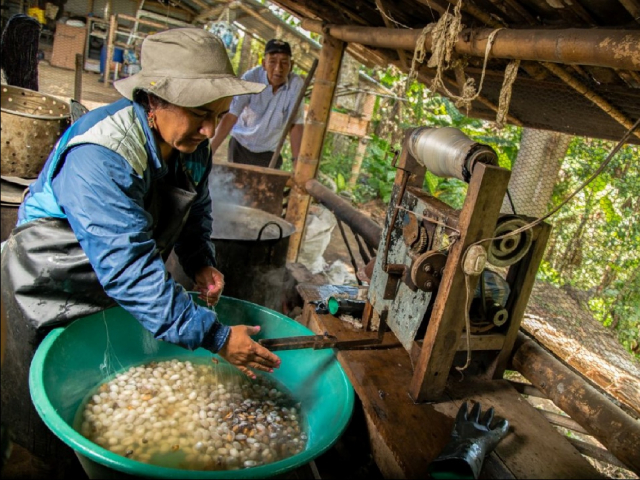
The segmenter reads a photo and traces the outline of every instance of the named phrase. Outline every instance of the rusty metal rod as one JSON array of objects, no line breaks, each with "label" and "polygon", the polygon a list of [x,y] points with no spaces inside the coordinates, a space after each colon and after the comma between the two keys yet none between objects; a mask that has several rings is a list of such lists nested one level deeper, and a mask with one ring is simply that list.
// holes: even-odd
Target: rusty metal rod
[{"label": "rusty metal rod", "polygon": [[[503,28],[496,35],[491,50],[491,57],[496,58],[541,61],[565,64],[587,65],[619,69],[640,70],[640,31],[630,30],[595,29],[579,29],[575,28],[556,30],[522,29],[518,30]],[[357,43],[368,46],[413,51],[422,32],[420,29],[395,29],[380,27],[365,27],[346,25],[323,24],[305,18],[302,22],[302,27],[315,33],[329,34],[333,37],[349,43]],[[467,28],[461,32],[455,45],[456,53],[484,57],[489,36],[495,30],[492,28]],[[424,48],[430,51],[432,47],[430,35],[426,35]]]},{"label": "rusty metal rod", "polygon": [[640,474],[640,457],[637,452],[640,444],[640,424],[570,369],[521,332],[519,332],[516,342],[512,360],[513,367],[518,371],[551,400],[606,447],[609,451],[632,471]]},{"label": "rusty metal rod", "polygon": [[347,201],[314,179],[306,182],[305,187],[306,191],[315,199],[324,205],[336,215],[336,217],[344,222],[357,234],[361,236],[368,245],[377,248],[379,244],[382,233],[382,228],[368,217],[360,212]]}]

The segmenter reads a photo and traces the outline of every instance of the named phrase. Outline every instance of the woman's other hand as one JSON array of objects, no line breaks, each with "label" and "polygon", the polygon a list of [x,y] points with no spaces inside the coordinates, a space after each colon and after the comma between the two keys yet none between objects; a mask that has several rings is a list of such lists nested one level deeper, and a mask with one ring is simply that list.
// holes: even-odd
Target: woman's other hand
[{"label": "woman's other hand", "polygon": [[259,370],[272,373],[274,368],[279,368],[281,359],[250,337],[256,334],[260,331],[260,326],[237,325],[239,326],[232,326],[228,339],[224,346],[219,350],[218,354],[249,377],[255,380],[256,376],[252,369]]},{"label": "woman's other hand", "polygon": [[207,266],[199,269],[195,276],[195,289],[200,293],[199,298],[204,301],[205,301],[208,306],[214,306],[218,303],[224,287],[224,275],[214,267]]}]

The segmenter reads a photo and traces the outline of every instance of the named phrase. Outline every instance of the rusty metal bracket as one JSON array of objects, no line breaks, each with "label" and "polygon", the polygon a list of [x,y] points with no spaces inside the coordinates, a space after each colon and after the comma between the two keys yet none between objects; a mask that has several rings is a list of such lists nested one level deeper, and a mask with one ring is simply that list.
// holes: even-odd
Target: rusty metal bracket
[{"label": "rusty metal bracket", "polygon": [[376,336],[355,340],[340,340],[336,337],[326,333],[322,335],[298,336],[268,339],[260,339],[258,343],[271,351],[302,349],[311,348],[315,350],[329,348],[335,348],[339,350],[369,349],[394,347],[398,345],[382,345],[383,339],[387,329],[386,317],[389,311],[385,310],[381,314],[379,328]]}]

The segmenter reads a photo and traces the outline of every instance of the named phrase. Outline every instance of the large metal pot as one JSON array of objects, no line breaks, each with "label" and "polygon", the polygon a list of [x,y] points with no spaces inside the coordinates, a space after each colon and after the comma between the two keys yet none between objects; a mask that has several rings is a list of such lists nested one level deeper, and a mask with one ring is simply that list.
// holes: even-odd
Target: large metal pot
[{"label": "large metal pot", "polygon": [[34,178],[38,176],[53,147],[70,123],[70,113],[68,103],[57,98],[31,90],[2,84],[1,91],[1,128],[2,132],[1,171],[2,175],[24,178]]},{"label": "large metal pot", "polygon": [[[218,268],[225,276],[224,295],[249,301],[277,311],[282,311],[282,305],[284,289],[286,257],[290,237],[295,231],[295,226],[277,216],[258,209],[230,204],[214,203],[213,208],[213,223],[212,240],[215,246]],[[183,272],[173,252],[167,263],[167,267],[177,281],[188,289],[192,288],[193,283]]]}]

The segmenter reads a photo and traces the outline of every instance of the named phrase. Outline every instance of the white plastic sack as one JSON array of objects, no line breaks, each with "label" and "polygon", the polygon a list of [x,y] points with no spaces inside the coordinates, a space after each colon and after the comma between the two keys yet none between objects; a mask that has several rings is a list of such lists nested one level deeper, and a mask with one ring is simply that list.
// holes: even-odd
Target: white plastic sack
[{"label": "white plastic sack", "polygon": [[333,230],[337,224],[336,219],[332,212],[321,205],[312,205],[307,216],[305,231],[298,258],[298,262],[306,266],[312,274],[317,274],[324,270],[325,263],[323,255],[330,242]]}]

